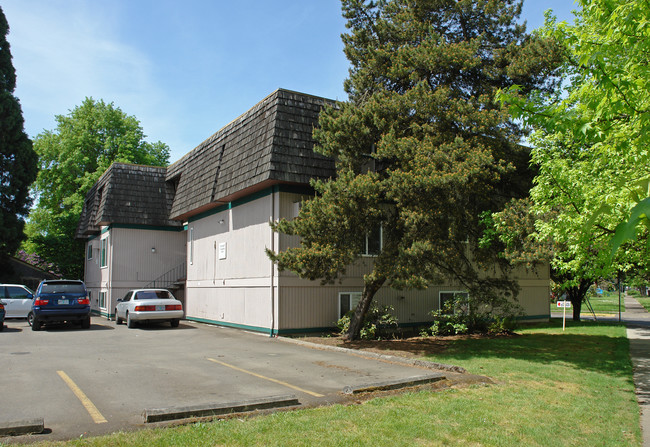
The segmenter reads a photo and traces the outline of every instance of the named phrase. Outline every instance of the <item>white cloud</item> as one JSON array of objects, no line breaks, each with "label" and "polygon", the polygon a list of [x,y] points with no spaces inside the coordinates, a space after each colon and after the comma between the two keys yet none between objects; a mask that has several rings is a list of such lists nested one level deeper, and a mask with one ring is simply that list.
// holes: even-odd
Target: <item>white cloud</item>
[{"label": "white cloud", "polygon": [[38,2],[8,1],[2,6],[10,25],[9,39],[17,75],[16,95],[21,100],[27,132],[33,137],[44,129],[53,129],[55,125],[54,116],[58,114],[66,114],[88,96],[113,102],[127,113],[141,119],[158,109],[162,100],[153,75],[152,65],[147,56],[128,43],[121,42],[118,35],[118,18],[98,3],[91,8],[88,4],[80,1],[66,2]]}]

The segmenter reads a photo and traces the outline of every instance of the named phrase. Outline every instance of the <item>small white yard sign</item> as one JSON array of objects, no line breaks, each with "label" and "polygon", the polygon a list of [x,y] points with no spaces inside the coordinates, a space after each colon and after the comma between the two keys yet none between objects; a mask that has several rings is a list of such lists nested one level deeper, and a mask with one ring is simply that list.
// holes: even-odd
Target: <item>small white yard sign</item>
[{"label": "small white yard sign", "polygon": [[563,331],[565,330],[566,314],[566,310],[567,308],[571,308],[571,301],[565,300],[561,300],[563,301],[557,301],[557,307],[562,308],[563,308]]}]

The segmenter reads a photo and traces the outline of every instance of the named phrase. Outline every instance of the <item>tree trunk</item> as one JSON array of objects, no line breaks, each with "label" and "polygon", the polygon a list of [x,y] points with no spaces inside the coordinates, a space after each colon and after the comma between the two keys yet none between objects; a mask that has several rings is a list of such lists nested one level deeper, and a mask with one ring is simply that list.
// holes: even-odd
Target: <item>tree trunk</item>
[{"label": "tree trunk", "polygon": [[381,279],[376,279],[365,282],[361,298],[350,321],[348,331],[344,338],[350,341],[357,340],[360,338],[360,332],[363,326],[364,320],[376,293],[381,287],[387,278],[379,278]]},{"label": "tree trunk", "polygon": [[584,301],[586,294],[589,289],[591,285],[591,281],[582,280],[578,286],[571,287],[566,290],[567,296],[572,305],[573,313],[573,321],[580,321],[582,302]]}]

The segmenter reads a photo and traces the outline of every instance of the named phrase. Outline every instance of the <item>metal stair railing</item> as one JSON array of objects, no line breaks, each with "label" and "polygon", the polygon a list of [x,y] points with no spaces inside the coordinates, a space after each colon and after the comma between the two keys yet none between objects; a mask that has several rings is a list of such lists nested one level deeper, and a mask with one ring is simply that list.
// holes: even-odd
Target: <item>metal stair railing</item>
[{"label": "metal stair railing", "polygon": [[144,288],[167,288],[171,285],[173,285],[184,281],[186,277],[186,262],[184,261],[183,263],[175,267],[154,280],[145,285]]}]

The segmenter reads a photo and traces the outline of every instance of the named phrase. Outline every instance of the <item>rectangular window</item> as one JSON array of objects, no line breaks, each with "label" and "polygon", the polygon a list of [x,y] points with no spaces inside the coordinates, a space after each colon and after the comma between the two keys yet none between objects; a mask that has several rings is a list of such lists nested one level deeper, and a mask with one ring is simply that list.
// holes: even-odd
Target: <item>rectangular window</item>
[{"label": "rectangular window", "polygon": [[192,226],[189,230],[189,241],[190,245],[189,254],[189,263],[193,265],[194,251],[194,229]]},{"label": "rectangular window", "polygon": [[99,294],[99,306],[101,309],[105,309],[106,307],[106,302],[107,292],[105,291],[100,291]]},{"label": "rectangular window", "polygon": [[107,265],[107,256],[108,238],[105,238],[101,240],[100,254],[100,267],[106,267]]},{"label": "rectangular window", "polygon": [[467,313],[469,309],[468,297],[468,293],[463,291],[441,291],[439,294],[439,309],[446,314],[452,314]]},{"label": "rectangular window", "polygon": [[92,251],[93,247],[91,243],[88,243],[87,248],[87,260],[91,260],[92,258]]},{"label": "rectangular window", "polygon": [[352,310],[356,309],[357,306],[361,298],[362,292],[344,292],[339,294],[339,318],[341,318],[347,313]]},{"label": "rectangular window", "polygon": [[383,228],[380,226],[376,226],[370,233],[365,236],[362,247],[361,254],[365,256],[378,256],[383,248]]}]

